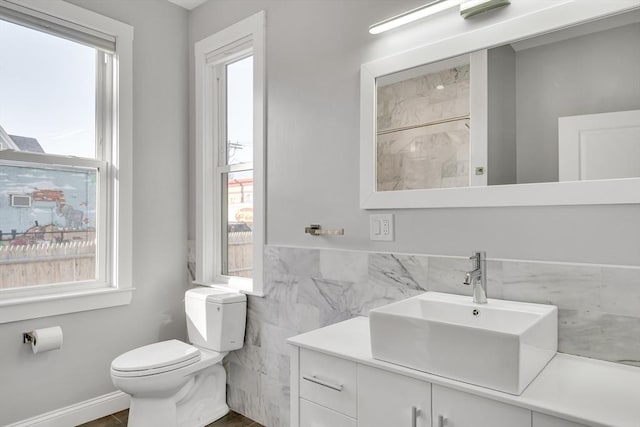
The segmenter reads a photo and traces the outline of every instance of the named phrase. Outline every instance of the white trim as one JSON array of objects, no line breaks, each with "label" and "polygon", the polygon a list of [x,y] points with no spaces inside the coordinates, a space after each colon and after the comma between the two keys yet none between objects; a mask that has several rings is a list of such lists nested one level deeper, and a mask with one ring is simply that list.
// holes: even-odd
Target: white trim
[{"label": "white trim", "polygon": [[130,396],[120,391],[115,391],[104,395],[62,408],[58,409],[27,419],[7,425],[6,427],[67,427],[82,424],[123,410],[129,408],[130,404]]},{"label": "white trim", "polygon": [[300,347],[296,346],[290,344],[290,408],[291,412],[290,417],[290,427],[299,427],[300,423],[299,404],[299,377],[300,379],[299,363]]},{"label": "white trim", "polygon": [[[470,53],[470,95],[469,99],[470,109],[469,165],[469,186],[486,186],[488,181],[487,167],[488,165],[488,51],[485,49]],[[485,172],[481,175],[476,175],[474,170],[478,167],[484,167]]]},{"label": "white trim", "polygon": [[87,311],[130,304],[134,288],[120,289],[106,288],[83,291],[76,291],[65,293],[50,293],[45,295],[17,298],[10,300],[5,300],[0,303],[0,323],[5,323],[83,311]]},{"label": "white trim", "polygon": [[[195,241],[196,277],[195,283],[226,286],[254,295],[262,295],[263,283],[263,254],[265,239],[265,183],[266,105],[265,12],[261,11],[221,31],[195,43],[196,151],[196,237]],[[220,257],[217,252],[221,241],[221,221],[216,207],[221,205],[221,198],[218,175],[215,171],[218,164],[219,150],[215,149],[219,126],[215,123],[219,106],[215,104],[216,82],[215,74],[216,54],[222,49],[237,48],[244,49],[247,45],[252,47],[254,80],[253,95],[254,99],[253,116],[254,157],[252,166],[254,179],[253,190],[253,280],[221,276],[216,272],[220,271]]]},{"label": "white trim", "polygon": [[609,204],[640,203],[640,178],[594,181],[546,183],[460,188],[377,192],[375,184],[375,96],[376,78],[418,66],[523,39],[602,17],[640,7],[640,0],[598,1],[578,1],[570,0],[556,3],[540,10],[507,19],[500,22],[489,22],[481,28],[463,31],[459,35],[361,65],[360,106],[360,208],[367,209],[513,206]]},{"label": "white trim", "polygon": [[[105,72],[107,90],[114,89],[118,91],[115,97],[105,96],[103,108],[111,109],[111,123],[101,123],[105,128],[104,134],[113,141],[111,149],[104,150],[102,143],[95,159],[88,159],[44,154],[17,152],[0,152],[0,157],[4,160],[68,166],[75,165],[99,168],[100,189],[98,238],[107,244],[98,252],[100,279],[89,284],[81,283],[69,290],[69,286],[51,287],[52,291],[45,295],[42,287],[35,287],[31,292],[28,288],[21,288],[19,293],[5,292],[1,301],[2,309],[0,323],[130,304],[132,294],[132,206],[133,70],[133,27],[115,20],[60,0],[7,0],[21,6],[115,37],[116,41],[116,51],[113,55],[113,62],[108,64],[113,69],[113,73]],[[116,206],[109,206],[107,200],[115,201]],[[105,235],[105,230],[110,230],[111,235]],[[97,290],[95,285],[103,286]]]}]

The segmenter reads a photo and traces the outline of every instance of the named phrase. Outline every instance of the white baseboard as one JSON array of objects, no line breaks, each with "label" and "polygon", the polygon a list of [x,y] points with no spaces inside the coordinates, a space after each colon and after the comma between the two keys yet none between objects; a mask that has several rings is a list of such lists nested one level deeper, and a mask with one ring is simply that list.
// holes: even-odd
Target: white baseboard
[{"label": "white baseboard", "polygon": [[101,396],[59,409],[8,425],[7,427],[65,427],[76,426],[120,411],[129,408],[130,400],[130,396],[120,391],[116,391]]}]

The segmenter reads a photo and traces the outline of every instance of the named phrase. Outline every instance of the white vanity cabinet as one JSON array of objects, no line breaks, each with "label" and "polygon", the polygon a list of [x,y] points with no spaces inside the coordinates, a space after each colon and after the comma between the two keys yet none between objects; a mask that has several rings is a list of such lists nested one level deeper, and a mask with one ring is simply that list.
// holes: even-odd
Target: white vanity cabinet
[{"label": "white vanity cabinet", "polygon": [[292,376],[295,380],[291,383],[298,394],[293,405],[296,413],[295,421],[292,420],[292,425],[298,425],[302,427],[356,427],[356,363],[317,352],[304,349],[300,349],[297,358],[292,359]]},{"label": "white vanity cabinet", "polygon": [[637,396],[640,396],[640,372],[637,368],[558,353],[521,395],[508,394],[377,360],[372,357],[369,330],[369,319],[359,317],[287,339],[292,346],[291,359],[291,408],[290,427],[605,427],[640,427],[640,407]]},{"label": "white vanity cabinet", "polygon": [[357,365],[357,378],[358,390],[357,399],[358,427],[430,427],[431,409],[431,384],[426,382],[363,365]]},{"label": "white vanity cabinet", "polygon": [[531,427],[531,411],[518,407],[498,402],[488,399],[436,385],[432,385],[432,427]]},{"label": "white vanity cabinet", "polygon": [[588,427],[585,425],[572,422],[540,413],[534,412],[532,419],[532,427]]}]

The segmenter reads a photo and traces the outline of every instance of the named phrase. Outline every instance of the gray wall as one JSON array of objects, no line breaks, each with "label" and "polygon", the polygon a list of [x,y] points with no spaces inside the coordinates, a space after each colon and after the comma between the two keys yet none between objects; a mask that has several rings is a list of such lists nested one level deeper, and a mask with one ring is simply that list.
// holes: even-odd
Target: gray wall
[{"label": "gray wall", "polygon": [[[115,390],[108,375],[111,360],[123,352],[138,346],[169,338],[184,338],[186,328],[182,302],[186,281],[185,272],[187,221],[187,78],[187,11],[165,1],[155,0],[72,0],[71,2],[134,26],[134,128],[133,284],[136,288],[131,305],[0,325],[0,426],[92,398]],[[23,331],[60,324],[64,332],[64,345],[61,350],[35,355],[20,340]]]},{"label": "gray wall", "polygon": [[[639,205],[613,206],[395,210],[396,240],[392,243],[369,241],[368,212],[359,209],[359,64],[455,34],[541,7],[539,0],[514,1],[508,8],[464,21],[453,11],[380,36],[368,35],[369,24],[420,5],[423,1],[348,0],[340,1],[246,0],[211,0],[190,13],[190,106],[193,110],[193,43],[263,9],[267,15],[267,90],[268,94],[267,183],[267,246],[265,256],[265,298],[249,297],[245,347],[225,358],[228,375],[228,401],[232,408],[270,427],[289,425],[289,347],[284,343],[287,337],[367,312],[370,308],[429,289],[468,292],[458,285],[468,261],[463,258],[429,257],[407,256],[402,253],[466,256],[477,247],[486,250],[491,258],[545,260],[547,264],[491,261],[490,296],[555,303],[562,307],[562,351],[610,360],[638,359],[639,348],[628,340],[640,324],[633,311],[640,295],[640,285],[635,278],[640,261]],[[321,238],[306,236],[302,229],[313,222],[328,228],[345,227],[344,237]],[[563,265],[556,262],[575,262],[637,266],[633,269],[585,265]],[[190,139],[190,165],[194,156],[193,118],[191,114]],[[190,219],[195,214],[191,198]]]},{"label": "gray wall", "polygon": [[626,26],[516,52],[517,119],[518,183],[558,181],[558,117],[640,109],[640,50],[637,43],[640,38],[640,23]]},{"label": "gray wall", "polygon": [[509,45],[488,50],[488,180],[488,185],[501,185],[517,183],[517,155],[516,132],[516,57],[513,48]]},{"label": "gray wall", "polygon": [[[422,4],[420,0],[387,1],[383,0],[307,1],[266,0],[256,1],[211,0],[190,13],[189,27],[191,98],[193,102],[193,43],[206,37],[262,9],[267,11],[268,140],[267,156],[267,243],[280,245],[465,256],[475,248],[485,249],[491,257],[500,258],[640,265],[640,229],[637,225],[640,206],[605,206],[396,210],[396,240],[390,243],[369,241],[368,212],[359,209],[359,64],[445,37],[459,31],[485,25],[508,14],[525,13],[524,8],[540,7],[540,3],[533,1],[514,2],[507,8],[466,21],[460,19],[455,10],[390,33],[375,37],[368,33],[368,26],[373,22]],[[321,238],[304,235],[303,228],[311,223],[318,223],[327,228],[345,227],[345,237]],[[194,199],[190,199],[190,235],[193,239]],[[190,154],[193,165],[193,122],[191,122]],[[193,172],[189,179],[193,189]]]}]

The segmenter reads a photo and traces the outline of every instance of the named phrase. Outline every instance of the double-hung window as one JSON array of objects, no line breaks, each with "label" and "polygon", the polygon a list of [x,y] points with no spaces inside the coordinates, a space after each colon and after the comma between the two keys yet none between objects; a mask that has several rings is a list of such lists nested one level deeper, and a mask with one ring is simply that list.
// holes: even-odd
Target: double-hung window
[{"label": "double-hung window", "polygon": [[0,0],[0,322],[4,322],[124,304],[131,299],[130,261],[131,125],[131,61],[132,27],[58,0],[23,0],[19,2]]},{"label": "double-hung window", "polygon": [[264,60],[264,13],[260,12],[195,44],[196,64],[196,125],[197,129],[196,176],[196,284],[227,286],[258,295],[262,294],[262,259],[264,240]]}]

